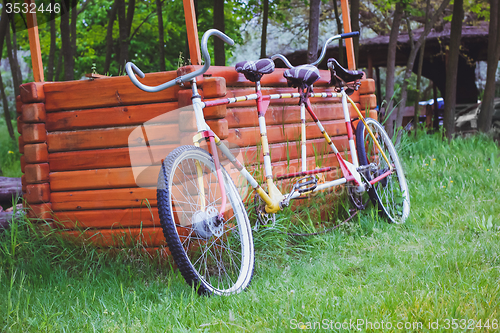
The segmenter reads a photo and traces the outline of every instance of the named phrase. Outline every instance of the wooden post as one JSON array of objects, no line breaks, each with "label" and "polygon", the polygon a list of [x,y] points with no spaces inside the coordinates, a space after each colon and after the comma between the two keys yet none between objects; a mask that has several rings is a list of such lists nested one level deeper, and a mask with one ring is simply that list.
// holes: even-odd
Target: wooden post
[{"label": "wooden post", "polygon": [[376,89],[377,101],[377,105],[380,105],[382,100],[381,93],[381,85],[380,74],[380,70],[378,66],[375,68],[376,76]]},{"label": "wooden post", "polygon": [[[44,76],[40,45],[36,13],[26,13],[29,41],[31,54],[34,82],[44,82]],[[34,0],[25,0],[25,3],[28,4],[28,8],[31,8],[31,4],[35,4]]]},{"label": "wooden post", "polygon": [[[343,22],[344,29],[344,33],[352,32],[351,28],[351,24],[349,6],[348,0],[341,0],[341,7]],[[353,45],[352,38],[348,38],[345,40],[346,44],[347,57],[348,67],[349,70],[354,70],[356,69]],[[354,38],[359,38],[358,36]]]},{"label": "wooden post", "polygon": [[187,32],[188,41],[190,54],[191,64],[196,65],[201,65],[201,57],[199,41],[198,37],[197,22],[195,12],[194,4],[193,0],[183,0],[183,2],[185,17]]},{"label": "wooden post", "polygon": [[368,53],[367,56],[367,77],[369,78],[373,78],[373,69],[372,58],[370,53]]}]

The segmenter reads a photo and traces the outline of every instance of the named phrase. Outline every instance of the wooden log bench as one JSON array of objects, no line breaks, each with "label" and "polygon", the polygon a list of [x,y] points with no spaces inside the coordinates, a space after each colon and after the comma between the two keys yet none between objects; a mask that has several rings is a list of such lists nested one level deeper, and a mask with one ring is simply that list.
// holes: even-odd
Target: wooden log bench
[{"label": "wooden log bench", "polygon": [[[21,94],[17,101],[19,142],[23,175],[22,184],[30,218],[49,220],[67,236],[88,239],[98,246],[127,246],[139,240],[149,251],[164,250],[165,244],[156,207],[156,178],[162,160],[140,151],[146,137],[134,134],[145,123],[165,114],[161,130],[152,132],[159,151],[165,154],[181,144],[192,144],[192,134],[196,129],[192,112],[186,112],[186,108],[191,102],[189,84],[182,87],[176,86],[158,93],[147,93],[138,89],[125,76],[66,82],[29,83],[22,85]],[[243,161],[251,168],[257,168],[260,160],[257,154],[259,144],[258,123],[255,102],[246,102],[204,109],[207,122],[222,139],[244,148]],[[300,163],[294,148],[287,157],[287,144],[297,140],[299,111],[298,100],[273,100],[266,115],[272,160],[281,170]],[[213,67],[198,81],[201,94],[208,99],[226,96],[230,97],[253,93],[253,85],[231,67]],[[314,109],[341,151],[348,147],[340,99],[312,100]],[[365,80],[358,92],[351,96],[361,109],[369,111],[370,116],[376,117],[375,88],[373,80]],[[273,74],[264,76],[262,83],[264,93],[284,93],[297,91],[288,87],[283,76],[283,69],[277,69]],[[148,74],[142,82],[149,85],[158,85],[184,73],[194,70],[196,66],[187,66],[176,71]],[[315,166],[313,145],[321,146],[320,133],[313,129],[314,122],[307,122],[310,141],[308,164]],[[144,159],[144,167],[153,170],[138,187],[133,163],[137,157]],[[329,71],[321,71],[321,78],[315,85],[315,92],[328,91]],[[149,134],[149,127],[142,134]]]},{"label": "wooden log bench", "polygon": [[4,177],[0,177],[0,205],[12,205],[13,199],[18,196],[22,196],[22,185],[21,178]]},{"label": "wooden log bench", "polygon": [[21,178],[0,177],[0,230],[8,226],[11,220],[14,212],[10,209],[4,210],[3,207],[9,207],[17,203],[18,198],[22,196],[22,185]]}]

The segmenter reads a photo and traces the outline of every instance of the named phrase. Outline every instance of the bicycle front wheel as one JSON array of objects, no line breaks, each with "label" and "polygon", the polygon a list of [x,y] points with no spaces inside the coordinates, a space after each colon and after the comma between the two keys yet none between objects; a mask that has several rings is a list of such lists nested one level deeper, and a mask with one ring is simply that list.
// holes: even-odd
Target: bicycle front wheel
[{"label": "bicycle front wheel", "polygon": [[[378,205],[379,209],[388,219],[392,223],[403,224],[409,215],[410,207],[410,200],[408,188],[403,169],[400,162],[395,148],[391,140],[380,123],[370,118],[365,118],[366,123],[372,132],[393,168],[393,173],[382,179],[369,188],[368,192],[373,202]],[[362,121],[357,124],[356,133],[356,145],[360,165],[375,164],[376,168],[364,174],[369,181],[385,173],[390,170],[389,166]]]},{"label": "bicycle front wheel", "polygon": [[241,292],[249,285],[253,274],[254,264],[254,251],[252,233],[248,217],[240,196],[227,171],[221,166],[226,199],[222,220],[218,216],[223,200],[217,177],[215,165],[210,154],[203,149],[192,146],[181,146],[170,153],[163,163],[158,180],[157,199],[161,224],[171,254],[187,283],[196,288],[199,294],[229,295]]}]

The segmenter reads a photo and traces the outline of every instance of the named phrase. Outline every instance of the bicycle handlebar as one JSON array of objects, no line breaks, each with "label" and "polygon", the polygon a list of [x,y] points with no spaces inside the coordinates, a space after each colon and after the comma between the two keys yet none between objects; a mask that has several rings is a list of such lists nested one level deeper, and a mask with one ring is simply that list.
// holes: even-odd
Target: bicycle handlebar
[{"label": "bicycle handlebar", "polygon": [[288,68],[292,68],[293,67],[290,63],[286,57],[280,54],[276,54],[271,57],[271,58],[273,61],[277,59],[281,59],[285,64]]},{"label": "bicycle handlebar", "polygon": [[[317,66],[322,60],[324,58],[328,44],[334,40],[340,39],[351,38],[356,36],[360,36],[358,31],[355,32],[344,33],[342,34],[333,36],[328,39],[323,46],[321,54],[315,62],[311,63],[311,65]],[[271,57],[272,60],[281,59],[289,69],[293,67],[290,63],[286,57],[280,54],[276,54]]]},{"label": "bicycle handlebar", "polygon": [[328,39],[325,43],[322,49],[322,51],[320,55],[316,61],[310,64],[316,66],[321,62],[325,55],[328,44],[334,40],[340,39],[351,38],[356,36],[360,36],[358,31],[354,32],[351,32],[333,36]]},{"label": "bicycle handlebar", "polygon": [[205,73],[209,68],[211,64],[211,61],[207,46],[208,38],[214,35],[230,45],[234,45],[234,41],[228,36],[216,29],[210,29],[204,33],[201,43],[201,49],[203,58],[205,63],[203,67],[191,73],[183,75],[157,86],[149,86],[141,83],[135,76],[136,73],[140,78],[144,78],[145,75],[136,65],[131,62],[127,62],[125,66],[126,71],[129,77],[134,84],[134,85],[143,90],[149,92],[157,92],[173,86],[173,85],[188,81],[196,77]]}]

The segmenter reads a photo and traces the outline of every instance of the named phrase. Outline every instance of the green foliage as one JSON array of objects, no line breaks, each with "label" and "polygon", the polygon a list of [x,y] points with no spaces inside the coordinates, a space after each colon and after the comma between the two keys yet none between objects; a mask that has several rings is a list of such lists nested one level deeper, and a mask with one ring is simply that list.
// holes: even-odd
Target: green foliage
[{"label": "green foliage", "polygon": [[[0,113],[0,168],[3,172],[3,176],[8,177],[21,177],[22,175],[20,164],[20,159],[21,155],[18,148],[18,142],[11,139],[8,132],[4,117]],[[16,121],[13,121],[13,126],[15,131],[16,139],[19,135],[16,128]]]},{"label": "green foliage", "polygon": [[[106,38],[109,12],[114,0],[92,0],[78,16],[77,25],[77,48],[75,58],[75,78],[81,78],[96,63],[96,72],[101,74],[104,66],[106,53]],[[136,1],[132,26],[128,60],[134,62],[145,72],[154,72],[159,70],[158,49],[158,26],[155,0]],[[179,0],[163,1],[162,11],[163,17],[165,45],[166,70],[176,70],[179,51],[188,54],[185,21],[183,13],[183,2]],[[240,0],[232,0],[225,3],[225,21],[226,33],[238,43],[242,42],[239,29],[245,18],[241,14],[241,9],[247,5]],[[198,8],[198,27],[200,40],[205,31],[213,27],[213,1],[201,0],[197,2]],[[45,66],[47,65],[50,48],[50,24],[41,24],[39,28],[42,59]],[[113,40],[114,46],[112,60],[109,73],[113,75],[120,75],[117,60],[117,52],[119,36],[119,26],[117,18],[113,25]],[[60,17],[55,20],[57,35],[55,61],[56,66],[61,56]],[[26,30],[19,32],[18,40],[22,49],[29,49],[27,34]],[[227,57],[231,56],[233,48],[226,45],[226,53]],[[213,42],[212,39],[209,43],[209,51],[213,51]],[[79,3],[79,10],[84,3]]]}]

